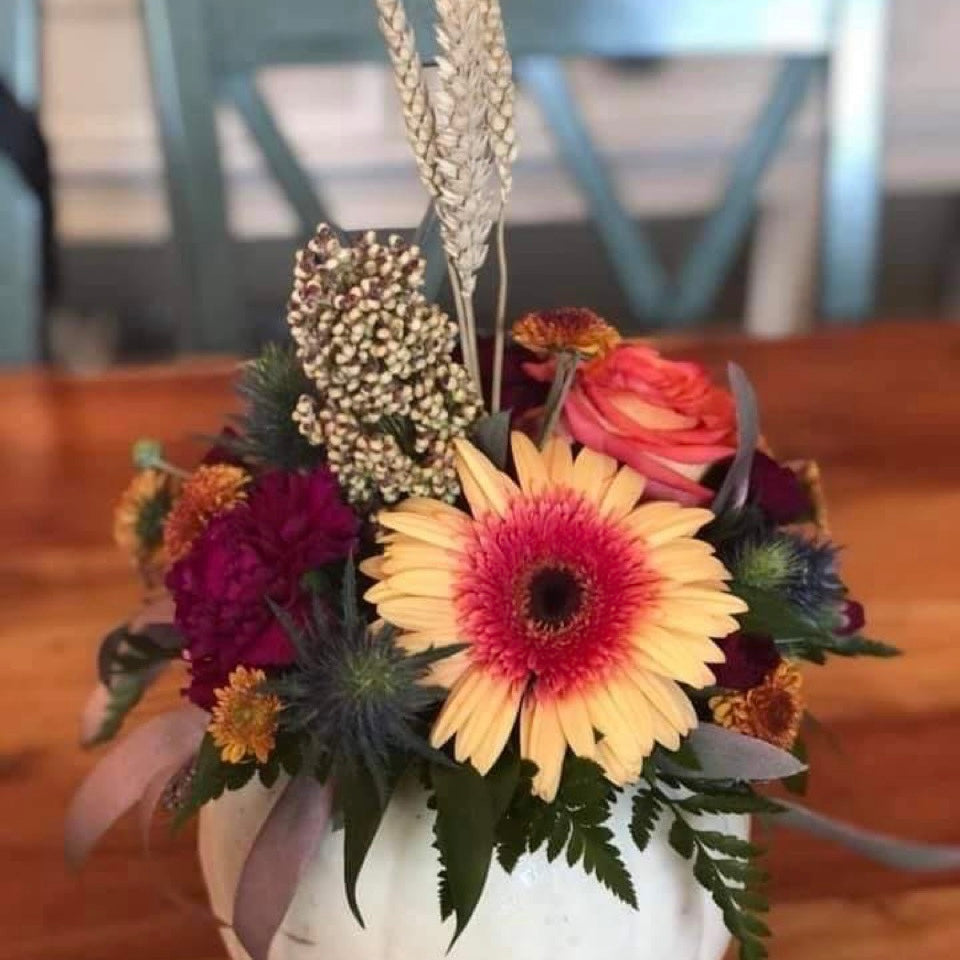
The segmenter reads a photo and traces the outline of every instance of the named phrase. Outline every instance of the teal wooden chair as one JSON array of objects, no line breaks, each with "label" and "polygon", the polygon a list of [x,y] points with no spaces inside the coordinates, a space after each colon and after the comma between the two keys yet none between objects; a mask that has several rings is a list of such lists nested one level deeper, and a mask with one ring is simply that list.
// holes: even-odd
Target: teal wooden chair
[{"label": "teal wooden chair", "polygon": [[[23,182],[19,173],[5,155],[0,154],[0,247],[0,365],[25,364],[39,359],[41,346],[40,322],[41,314],[41,220],[39,203]],[[0,75],[22,105],[35,105],[39,92],[38,38],[39,32],[38,0],[1,0],[0,5]]]},{"label": "teal wooden chair", "polygon": [[[750,226],[760,179],[783,140],[789,121],[815,80],[827,78],[829,139],[823,162],[823,312],[836,322],[856,321],[871,312],[880,192],[882,82],[887,0],[503,0],[507,29],[520,83],[538,102],[564,162],[578,186],[634,314],[644,322],[675,326],[696,323],[710,306]],[[241,315],[225,213],[224,183],[214,121],[214,104],[223,98],[238,109],[307,234],[326,214],[323,202],[272,117],[255,84],[256,69],[270,65],[385,60],[372,2],[355,0],[142,0],[166,165],[174,231],[192,307],[183,342],[187,349],[236,349]],[[618,57],[677,55],[730,56],[759,53],[783,60],[781,70],[748,138],[733,160],[720,206],[711,214],[677,277],[668,277],[644,233],[627,213],[567,87],[562,59],[575,56]],[[407,0],[426,57],[431,57],[430,0]]]}]

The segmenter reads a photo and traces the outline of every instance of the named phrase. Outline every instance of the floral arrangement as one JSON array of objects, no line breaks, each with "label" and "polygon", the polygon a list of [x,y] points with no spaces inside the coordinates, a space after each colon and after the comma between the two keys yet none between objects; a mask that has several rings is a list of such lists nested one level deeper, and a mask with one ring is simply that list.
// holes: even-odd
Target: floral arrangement
[{"label": "floral arrangement", "polygon": [[[424,295],[425,262],[417,246],[367,233],[352,239],[325,225],[297,255],[288,316],[292,345],[269,347],[239,373],[242,411],[190,472],[166,462],[159,444],[142,440],[133,451],[138,471],[116,509],[115,536],[143,578],[147,600],[141,613],[104,639],[99,658],[101,684],[87,709],[86,742],[109,740],[162,668],[177,663],[186,671],[177,739],[157,719],[129,736],[122,798],[104,789],[112,772],[94,771],[71,812],[71,854],[79,860],[115,818],[147,791],[180,824],[207,803],[254,780],[322,793],[344,830],[346,898],[360,922],[356,880],[392,795],[403,783],[418,783],[434,816],[441,912],[462,932],[480,899],[493,858],[509,873],[524,856],[543,849],[556,870],[583,869],[627,905],[637,896],[607,820],[622,797],[632,805],[631,839],[641,850],[665,818],[671,843],[718,905],[744,960],[766,956],[762,874],[752,842],[699,827],[699,813],[771,814],[802,809],[759,786],[773,780],[802,793],[805,775],[803,671],[837,656],[892,656],[897,650],[863,636],[864,614],[843,583],[814,463],[779,461],[761,436],[753,393],[742,370],[730,367],[728,389],[695,364],[666,358],[650,343],[629,340],[589,309],[542,310],[505,325],[506,281],[502,226],[514,151],[510,67],[497,3],[439,1],[439,89],[428,91],[400,1],[377,0],[419,168],[438,215],[457,311],[455,320]],[[495,223],[502,287],[492,341],[477,337],[472,291]],[[151,757],[130,780],[133,752]],[[241,891],[233,927],[244,940]]]}]

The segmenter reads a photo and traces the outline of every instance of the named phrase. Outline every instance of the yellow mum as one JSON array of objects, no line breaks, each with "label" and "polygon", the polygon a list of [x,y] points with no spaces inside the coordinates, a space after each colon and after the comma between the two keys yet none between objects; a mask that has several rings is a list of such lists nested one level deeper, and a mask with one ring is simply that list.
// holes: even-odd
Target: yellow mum
[{"label": "yellow mum", "polygon": [[574,461],[569,443],[552,438],[541,453],[523,433],[511,437],[518,482],[499,471],[468,441],[457,441],[457,469],[471,514],[434,500],[412,498],[378,517],[386,531],[384,553],[365,564],[365,571],[380,581],[366,594],[383,619],[401,629],[400,643],[411,652],[461,643],[466,649],[436,664],[431,681],[450,690],[430,737],[438,748],[455,736],[455,756],[485,774],[499,757],[519,716],[521,753],[539,767],[533,789],[548,801],[556,795],[566,749],[599,762],[614,782],[634,781],[656,741],[673,750],[698,719],[680,683],[701,689],[715,680],[707,664],[725,659],[711,637],[723,637],[738,626],[732,616],[746,608],[724,585],[729,576],[709,545],[692,537],[713,515],[667,501],[637,505],[646,483],[640,474],[586,448]]},{"label": "yellow mum", "polygon": [[274,747],[281,702],[275,695],[261,693],[257,691],[266,678],[264,671],[240,666],[230,674],[228,686],[214,691],[216,700],[208,730],[221,753],[222,761],[230,763],[240,763],[253,756],[259,763],[265,763]]}]

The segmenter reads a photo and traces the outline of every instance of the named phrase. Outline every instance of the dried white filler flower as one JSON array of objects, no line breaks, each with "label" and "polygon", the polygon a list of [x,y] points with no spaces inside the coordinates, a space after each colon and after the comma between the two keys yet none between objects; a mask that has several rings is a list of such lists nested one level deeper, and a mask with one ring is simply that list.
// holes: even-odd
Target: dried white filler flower
[{"label": "dried white filler flower", "polygon": [[460,493],[453,458],[452,439],[463,435],[482,412],[482,403],[465,368],[452,360],[457,328],[439,307],[426,301],[422,292],[424,264],[418,250],[392,235],[384,245],[371,231],[344,247],[328,227],[322,224],[306,248],[298,252],[288,320],[305,373],[315,384],[316,397],[302,396],[293,416],[307,440],[325,448],[329,467],[336,473],[351,504],[365,505],[378,498],[389,503],[411,494],[453,500]]}]

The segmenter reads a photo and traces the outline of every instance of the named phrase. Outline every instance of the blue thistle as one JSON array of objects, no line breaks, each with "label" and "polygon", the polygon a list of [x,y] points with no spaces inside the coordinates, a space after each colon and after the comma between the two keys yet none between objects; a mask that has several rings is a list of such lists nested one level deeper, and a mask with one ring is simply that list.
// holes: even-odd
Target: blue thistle
[{"label": "blue thistle", "polygon": [[302,626],[281,610],[274,610],[295,648],[297,661],[291,671],[268,685],[284,702],[279,724],[282,730],[306,736],[319,770],[324,775],[360,765],[366,769],[383,799],[401,760],[413,754],[434,762],[445,759],[427,743],[424,714],[446,695],[444,690],[422,684],[431,664],[461,649],[454,646],[410,655],[396,643],[396,631],[390,624],[372,628],[359,611],[353,565],[347,563],[342,594],[342,612],[339,618],[332,616],[316,594],[311,615]]},{"label": "blue thistle", "polygon": [[837,547],[829,542],[817,543],[796,534],[781,531],[752,537],[733,546],[726,559],[736,581],[750,588],[782,595],[806,615],[817,621],[834,618],[840,602],[846,594],[846,589],[839,576]]}]

